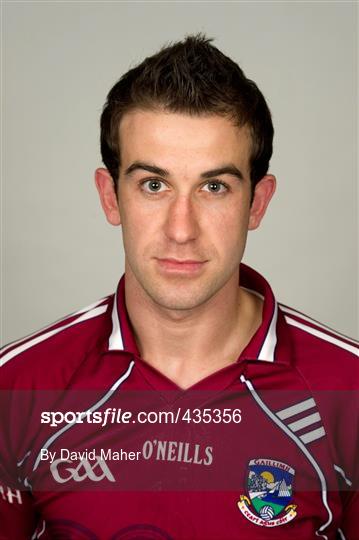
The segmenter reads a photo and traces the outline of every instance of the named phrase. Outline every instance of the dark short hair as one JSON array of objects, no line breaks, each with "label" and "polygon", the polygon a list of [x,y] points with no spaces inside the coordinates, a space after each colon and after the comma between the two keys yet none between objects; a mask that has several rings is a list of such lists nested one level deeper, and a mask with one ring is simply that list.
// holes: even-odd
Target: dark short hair
[{"label": "dark short hair", "polygon": [[109,171],[117,188],[120,163],[119,124],[124,114],[134,109],[154,110],[163,109],[167,111],[199,116],[213,114],[227,116],[238,126],[248,126],[251,135],[252,145],[249,167],[253,194],[256,183],[267,173],[272,152],[273,128],[270,111],[262,94],[255,83],[246,77],[240,67],[232,60],[211,44],[212,40],[201,34],[188,36],[182,41],[163,48],[157,53],[147,58],[141,63],[124,74],[109,92],[101,117],[101,150],[103,162]]}]

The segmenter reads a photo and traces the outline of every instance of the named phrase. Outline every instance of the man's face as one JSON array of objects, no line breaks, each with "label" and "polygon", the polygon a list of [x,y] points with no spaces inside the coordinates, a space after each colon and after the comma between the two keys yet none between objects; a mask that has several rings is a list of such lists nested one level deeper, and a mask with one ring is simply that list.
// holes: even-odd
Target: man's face
[{"label": "man's face", "polygon": [[125,115],[120,126],[121,164],[118,189],[119,215],[123,230],[123,236],[126,259],[126,278],[137,285],[146,298],[165,308],[172,310],[189,310],[204,304],[231,283],[238,287],[238,268],[244,251],[248,229],[257,227],[259,223],[255,210],[258,206],[255,199],[251,209],[250,205],[251,191],[249,165],[251,142],[247,128],[236,128],[231,121],[220,116],[194,117],[182,114],[136,110]]}]

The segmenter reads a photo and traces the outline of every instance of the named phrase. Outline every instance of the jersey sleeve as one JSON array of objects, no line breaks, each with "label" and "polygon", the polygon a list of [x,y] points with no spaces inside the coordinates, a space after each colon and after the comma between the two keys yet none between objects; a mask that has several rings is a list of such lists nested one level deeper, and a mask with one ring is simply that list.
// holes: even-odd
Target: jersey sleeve
[{"label": "jersey sleeve", "polygon": [[[359,425],[359,388],[355,388],[355,390],[338,392],[331,400],[340,406],[340,413],[336,431],[335,432],[333,445],[335,445],[334,456],[334,467],[337,473],[338,481],[342,503],[342,519],[340,527],[341,540],[359,540]],[[359,387],[359,371],[357,367],[352,372],[353,379]]]}]

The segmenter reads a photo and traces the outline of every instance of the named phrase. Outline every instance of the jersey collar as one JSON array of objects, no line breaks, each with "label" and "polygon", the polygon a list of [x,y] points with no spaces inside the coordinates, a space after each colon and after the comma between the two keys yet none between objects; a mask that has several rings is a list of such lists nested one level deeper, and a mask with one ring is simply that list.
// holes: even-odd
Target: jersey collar
[{"label": "jersey collar", "polygon": [[[263,301],[262,323],[250,341],[240,355],[237,361],[246,360],[256,360],[268,362],[278,362],[290,363],[291,349],[288,326],[275,298],[271,288],[267,281],[257,272],[241,262],[240,269],[240,286],[261,297]],[[112,304],[109,308],[111,312],[112,327],[108,342],[107,351],[125,351],[140,357],[133,330],[130,322],[125,304],[125,274],[119,282]]]}]

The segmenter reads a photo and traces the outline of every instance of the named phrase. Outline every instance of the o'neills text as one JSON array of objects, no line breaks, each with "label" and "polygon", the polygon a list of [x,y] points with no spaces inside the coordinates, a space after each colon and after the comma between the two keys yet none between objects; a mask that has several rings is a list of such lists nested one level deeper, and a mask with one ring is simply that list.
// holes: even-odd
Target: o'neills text
[{"label": "o'neills text", "polygon": [[152,459],[164,461],[173,461],[196,464],[211,465],[213,461],[213,448],[209,446],[203,447],[199,444],[190,444],[189,442],[177,441],[163,441],[155,439],[145,441],[142,448],[142,455],[144,459],[148,460]]}]

